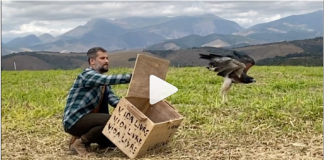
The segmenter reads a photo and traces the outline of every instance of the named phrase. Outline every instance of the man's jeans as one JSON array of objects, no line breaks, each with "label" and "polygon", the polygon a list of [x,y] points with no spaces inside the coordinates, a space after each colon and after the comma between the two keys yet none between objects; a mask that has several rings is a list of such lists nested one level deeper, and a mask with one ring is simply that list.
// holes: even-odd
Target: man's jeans
[{"label": "man's jeans", "polygon": [[96,143],[101,146],[99,147],[104,147],[113,146],[113,144],[107,137],[102,134],[102,130],[103,130],[110,117],[110,115],[106,113],[90,113],[86,115],[85,115],[73,126],[69,129],[66,129],[66,132],[72,135],[77,137],[81,137],[82,141],[85,143]]}]

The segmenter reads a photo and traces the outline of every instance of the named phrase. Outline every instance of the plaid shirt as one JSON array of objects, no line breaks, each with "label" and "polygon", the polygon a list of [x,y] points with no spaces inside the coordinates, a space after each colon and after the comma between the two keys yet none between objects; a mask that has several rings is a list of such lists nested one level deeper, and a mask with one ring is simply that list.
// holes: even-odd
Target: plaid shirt
[{"label": "plaid shirt", "polygon": [[121,74],[109,75],[109,76],[98,73],[97,71],[89,67],[84,70],[83,72],[78,75],[69,93],[64,111],[63,122],[63,126],[66,128],[71,128],[82,116],[91,112],[99,103],[101,94],[102,86],[107,85],[108,98],[108,102],[111,106],[115,107],[118,103],[120,99],[117,97],[111,89],[110,85],[125,84],[129,83],[131,79],[132,75],[130,74]]}]

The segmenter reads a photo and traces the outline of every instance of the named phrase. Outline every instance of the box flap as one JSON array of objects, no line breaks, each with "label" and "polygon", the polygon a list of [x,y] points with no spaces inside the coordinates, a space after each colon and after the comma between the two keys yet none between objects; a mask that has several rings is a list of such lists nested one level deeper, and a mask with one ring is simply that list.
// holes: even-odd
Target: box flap
[{"label": "box flap", "polygon": [[141,54],[138,54],[136,60],[134,68],[132,75],[132,77],[127,93],[127,97],[131,97],[148,98],[149,100],[149,83],[150,75],[153,75],[161,79],[165,80],[170,62],[170,61],[154,57]]}]

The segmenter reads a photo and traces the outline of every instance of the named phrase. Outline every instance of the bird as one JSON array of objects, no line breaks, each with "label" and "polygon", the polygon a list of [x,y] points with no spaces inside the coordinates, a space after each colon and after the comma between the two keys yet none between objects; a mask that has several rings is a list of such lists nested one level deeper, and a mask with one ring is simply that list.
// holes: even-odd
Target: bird
[{"label": "bird", "polygon": [[209,66],[204,66],[210,71],[217,72],[217,76],[220,76],[224,78],[220,91],[220,95],[222,96],[222,103],[226,103],[228,100],[227,95],[230,90],[232,86],[232,84],[247,84],[254,83],[257,81],[252,77],[248,75],[247,74],[248,70],[253,66],[255,65],[255,60],[243,52],[240,52],[233,50],[233,55],[228,55],[212,54],[199,54],[200,56],[199,60],[200,59],[205,59],[210,61],[208,65]]}]

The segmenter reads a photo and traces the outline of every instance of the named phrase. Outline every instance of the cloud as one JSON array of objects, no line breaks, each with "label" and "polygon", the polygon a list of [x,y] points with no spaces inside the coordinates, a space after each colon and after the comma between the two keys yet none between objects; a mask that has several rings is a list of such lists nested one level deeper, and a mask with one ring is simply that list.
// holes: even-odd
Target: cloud
[{"label": "cloud", "polygon": [[282,18],[280,14],[277,14],[277,15],[269,17],[261,18],[260,17],[260,21],[268,22],[280,19],[281,18]]},{"label": "cloud", "polygon": [[46,1],[19,2],[15,1],[2,1],[2,36],[6,38],[34,34],[38,35],[42,33],[48,32],[56,36],[68,30],[84,24],[93,18],[120,18],[134,16],[144,17],[163,16],[197,15],[211,13],[216,15],[222,18],[234,21],[244,27],[249,27],[256,24],[267,22],[291,15],[309,13],[323,8],[323,2],[317,1],[310,2],[308,1],[283,1],[271,2],[267,1],[235,2],[221,2],[217,1],[207,2],[185,2],[181,1],[175,2],[163,2],[159,1],[147,2],[110,2],[96,1],[98,2],[84,1],[79,2],[71,1],[67,2],[59,1],[54,2]]},{"label": "cloud", "polygon": [[54,22],[55,24],[53,27],[53,22],[47,21],[31,21],[30,23],[24,24],[23,24],[16,29],[5,31],[5,33],[17,34],[30,33],[37,33],[39,34],[48,33],[55,36],[66,32],[69,30],[73,29],[75,27],[69,27],[64,25],[64,22],[58,22],[60,21]]}]

